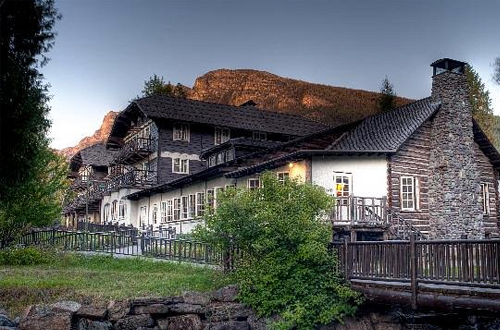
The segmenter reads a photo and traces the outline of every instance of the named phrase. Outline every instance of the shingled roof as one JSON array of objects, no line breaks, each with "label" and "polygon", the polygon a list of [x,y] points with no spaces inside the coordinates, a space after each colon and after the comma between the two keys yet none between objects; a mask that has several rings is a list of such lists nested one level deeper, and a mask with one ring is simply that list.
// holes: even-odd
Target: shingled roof
[{"label": "shingled roof", "polygon": [[116,155],[117,151],[107,149],[103,144],[99,143],[93,145],[79,151],[71,158],[70,162],[70,166],[73,171],[75,171],[82,166],[88,166],[86,165],[95,166],[108,166]]},{"label": "shingled roof", "polygon": [[390,152],[395,152],[427,119],[437,111],[439,107],[439,103],[433,103],[429,97],[414,102],[401,107],[369,117],[362,121],[339,141],[327,148],[329,150],[352,152],[375,152],[379,151]]},{"label": "shingled roof", "polygon": [[278,133],[299,136],[307,135],[328,128],[324,124],[310,120],[300,116],[259,109],[253,106],[244,106],[240,107],[199,101],[179,98],[161,95],[157,95],[136,100],[131,104],[136,104],[143,113],[148,117],[154,119],[169,119],[242,129],[262,131],[272,133]]},{"label": "shingled roof", "polygon": [[200,156],[203,159],[216,152],[220,150],[228,149],[230,146],[237,147],[247,147],[253,149],[267,149],[275,147],[283,143],[278,141],[268,140],[256,140],[251,138],[243,137],[237,137],[239,138],[234,138],[227,141],[221,144],[203,150]]}]

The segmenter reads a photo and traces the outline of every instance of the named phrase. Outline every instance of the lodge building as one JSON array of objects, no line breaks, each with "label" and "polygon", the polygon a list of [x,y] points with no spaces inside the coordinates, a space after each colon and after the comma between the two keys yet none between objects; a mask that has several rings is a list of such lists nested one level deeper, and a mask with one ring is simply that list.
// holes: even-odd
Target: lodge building
[{"label": "lodge building", "polygon": [[[216,207],[217,196],[222,190],[232,186],[258,190],[260,184],[259,175],[265,171],[274,171],[280,181],[293,178],[319,185],[336,197],[336,204],[327,220],[332,222],[337,237],[348,236],[353,240],[407,238],[411,232],[423,238],[499,238],[499,203],[498,188],[500,155],[472,117],[465,71],[467,63],[445,58],[432,63],[432,91],[430,97],[354,122],[331,128],[300,117],[259,110],[250,102],[238,107],[160,96],[134,100],[117,118],[106,145],[105,160],[98,165],[108,164],[106,177],[87,176],[87,180],[101,182],[104,190],[93,199],[91,221],[102,222],[117,222],[128,225],[166,229],[171,236],[190,232],[201,219],[208,205]],[[81,197],[79,207],[69,205],[65,210],[66,221],[71,222],[86,216],[81,209]],[[95,166],[80,159],[88,152],[83,150],[70,161],[73,173],[81,172],[81,166]]]}]

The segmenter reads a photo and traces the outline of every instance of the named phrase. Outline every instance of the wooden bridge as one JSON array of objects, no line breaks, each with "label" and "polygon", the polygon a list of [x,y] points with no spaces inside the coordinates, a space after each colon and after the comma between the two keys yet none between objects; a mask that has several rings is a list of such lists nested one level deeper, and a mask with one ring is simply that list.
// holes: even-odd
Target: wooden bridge
[{"label": "wooden bridge", "polygon": [[414,236],[408,241],[348,242],[334,244],[340,263],[340,270],[351,283],[353,288],[364,293],[369,300],[384,303],[408,305],[415,309],[422,307],[435,309],[452,310],[459,308],[494,311],[500,311],[500,240],[416,240]]}]

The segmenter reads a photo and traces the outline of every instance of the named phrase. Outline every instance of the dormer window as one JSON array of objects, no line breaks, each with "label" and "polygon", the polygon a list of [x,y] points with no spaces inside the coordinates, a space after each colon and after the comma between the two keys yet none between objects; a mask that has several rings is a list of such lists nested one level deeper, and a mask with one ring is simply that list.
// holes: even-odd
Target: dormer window
[{"label": "dormer window", "polygon": [[173,140],[176,141],[189,141],[190,139],[190,133],[189,124],[179,123],[175,123],[173,129]]},{"label": "dormer window", "polygon": [[253,140],[267,140],[267,134],[263,132],[253,132]]},{"label": "dormer window", "polygon": [[214,144],[217,145],[221,144],[229,140],[230,138],[230,131],[228,128],[216,127],[215,130],[214,140]]}]

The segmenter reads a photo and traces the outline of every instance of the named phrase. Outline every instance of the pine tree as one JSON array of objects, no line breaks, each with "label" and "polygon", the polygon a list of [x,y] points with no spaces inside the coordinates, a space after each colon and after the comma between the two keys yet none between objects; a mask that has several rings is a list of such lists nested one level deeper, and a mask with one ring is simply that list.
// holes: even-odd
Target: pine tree
[{"label": "pine tree", "polygon": [[182,98],[186,98],[186,92],[181,84],[179,83],[175,86],[169,81],[166,83],[163,77],[161,77],[155,74],[146,81],[144,83],[144,87],[142,93],[142,97],[147,97],[155,95],[165,95],[178,97]]},{"label": "pine tree", "polygon": [[491,105],[491,99],[489,93],[477,72],[469,64],[467,67],[466,74],[469,87],[469,97],[472,109],[472,115],[488,138],[495,146],[497,142],[496,129],[496,122]]},{"label": "pine tree", "polygon": [[380,91],[380,96],[378,101],[378,105],[379,109],[381,112],[388,111],[394,108],[395,107],[396,95],[393,84],[391,84],[387,76],[386,76],[382,82],[382,85]]},{"label": "pine tree", "polygon": [[500,85],[500,57],[499,57],[495,59],[494,66],[494,71],[493,78],[496,83]]}]

